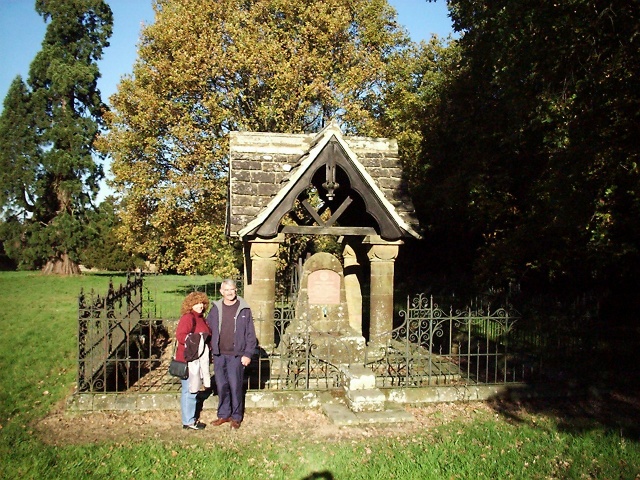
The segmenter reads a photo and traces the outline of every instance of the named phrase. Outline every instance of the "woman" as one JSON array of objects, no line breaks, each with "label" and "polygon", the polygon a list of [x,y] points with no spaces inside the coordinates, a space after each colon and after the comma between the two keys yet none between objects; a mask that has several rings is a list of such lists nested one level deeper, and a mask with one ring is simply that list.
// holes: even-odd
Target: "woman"
[{"label": "woman", "polygon": [[208,344],[211,336],[211,331],[204,318],[204,314],[210,305],[207,295],[201,292],[192,292],[185,297],[181,309],[181,316],[176,329],[176,339],[178,343],[176,354],[176,360],[189,362],[189,377],[181,382],[181,413],[183,429],[202,430],[206,425],[198,421],[196,414],[197,394],[201,387],[210,388],[209,361],[210,357]]}]

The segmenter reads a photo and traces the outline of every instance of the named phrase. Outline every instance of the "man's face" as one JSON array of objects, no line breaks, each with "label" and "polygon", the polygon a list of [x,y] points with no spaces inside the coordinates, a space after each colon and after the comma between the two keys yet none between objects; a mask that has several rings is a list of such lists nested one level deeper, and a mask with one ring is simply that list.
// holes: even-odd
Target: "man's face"
[{"label": "man's face", "polygon": [[224,301],[228,303],[231,302],[231,303],[235,301],[236,297],[236,287],[232,285],[229,285],[223,284],[220,289],[220,292],[222,296]]}]

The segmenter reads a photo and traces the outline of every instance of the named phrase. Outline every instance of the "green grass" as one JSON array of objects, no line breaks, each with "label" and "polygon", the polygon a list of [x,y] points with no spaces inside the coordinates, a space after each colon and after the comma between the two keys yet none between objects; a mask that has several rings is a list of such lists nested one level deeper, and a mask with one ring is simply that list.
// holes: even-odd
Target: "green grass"
[{"label": "green grass", "polygon": [[[179,478],[211,479],[468,479],[483,478],[506,479],[636,479],[640,473],[640,446],[638,439],[592,421],[573,430],[551,415],[537,415],[516,420],[507,416],[480,414],[469,421],[458,421],[426,430],[415,436],[371,437],[361,442],[346,438],[318,443],[310,438],[288,439],[276,442],[269,439],[257,439],[247,444],[215,444],[191,435],[182,441],[128,440],[81,445],[53,446],[45,443],[33,433],[35,424],[62,403],[73,390],[76,372],[77,296],[81,288],[105,293],[109,276],[91,275],[71,278],[49,277],[23,272],[1,272],[0,282],[0,479],[43,478],[152,479]],[[154,288],[164,296],[164,303],[176,302],[176,309],[193,279],[166,276]]]}]

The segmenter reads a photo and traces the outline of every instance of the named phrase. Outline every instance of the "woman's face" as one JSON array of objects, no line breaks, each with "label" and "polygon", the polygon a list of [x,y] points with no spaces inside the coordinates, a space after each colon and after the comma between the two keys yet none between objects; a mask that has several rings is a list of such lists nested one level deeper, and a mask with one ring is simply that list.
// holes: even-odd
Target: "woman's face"
[{"label": "woman's face", "polygon": [[204,309],[204,303],[201,302],[194,305],[193,304],[192,310],[193,310],[197,313],[202,313]]}]

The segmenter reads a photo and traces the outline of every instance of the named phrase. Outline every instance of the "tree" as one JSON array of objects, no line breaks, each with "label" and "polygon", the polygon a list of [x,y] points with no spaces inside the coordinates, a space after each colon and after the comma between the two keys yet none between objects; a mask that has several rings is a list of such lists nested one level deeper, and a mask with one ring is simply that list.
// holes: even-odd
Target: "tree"
[{"label": "tree", "polygon": [[96,268],[101,270],[120,271],[131,271],[137,268],[144,267],[144,262],[128,253],[124,250],[117,240],[115,232],[121,222],[116,213],[116,206],[117,200],[111,195],[102,201],[95,211],[87,211],[89,240],[82,252],[80,257],[82,264],[88,268]]},{"label": "tree", "polygon": [[12,83],[4,100],[2,116],[0,116],[0,143],[3,147],[0,151],[0,184],[2,188],[0,200],[5,210],[14,214],[23,212],[30,207],[36,194],[35,187],[39,157],[34,121],[29,101],[30,97],[28,89],[19,75]]},{"label": "tree", "polygon": [[425,145],[425,138],[430,130],[435,130],[439,124],[438,115],[443,95],[448,92],[453,81],[456,77],[460,64],[460,51],[457,41],[450,38],[442,39],[434,35],[428,42],[423,41],[419,44],[412,44],[392,57],[389,66],[383,91],[384,101],[381,106],[380,121],[385,136],[397,139],[405,172],[414,187],[417,179],[425,168],[425,164],[421,161],[422,150]]},{"label": "tree", "polygon": [[[377,134],[382,85],[385,80],[385,70],[393,53],[407,44],[406,33],[396,25],[394,13],[385,0],[329,0],[320,2],[272,0],[210,0],[199,2],[197,9],[189,0],[161,0],[156,3],[156,21],[143,31],[139,55],[132,76],[123,80],[111,100],[113,111],[106,117],[110,128],[103,147],[113,156],[114,188],[122,197],[123,226],[120,237],[130,250],[145,255],[163,270],[188,271],[187,265],[205,264],[229,267],[231,246],[224,236],[228,147],[226,134],[234,130],[302,133],[316,131],[333,118],[340,119],[348,131],[363,134]],[[196,240],[200,236],[209,240]]]},{"label": "tree", "polygon": [[24,268],[42,268],[45,273],[77,273],[79,254],[87,240],[85,212],[98,190],[98,183],[103,175],[102,167],[95,160],[94,141],[101,125],[101,118],[106,108],[101,100],[96,81],[100,76],[97,64],[112,32],[112,12],[104,0],[37,0],[36,10],[48,24],[42,48],[31,63],[27,89],[19,78],[14,81],[6,99],[0,123],[0,140],[11,148],[2,148],[1,160],[3,173],[0,179],[2,190],[2,204],[11,234],[5,243],[5,250]]},{"label": "tree", "polygon": [[427,169],[423,192],[447,191],[440,206],[430,197],[422,204],[432,208],[451,207],[464,231],[471,233],[456,245],[460,251],[471,252],[477,280],[485,286],[511,282],[542,283],[574,288],[620,285],[620,278],[636,279],[640,262],[640,231],[636,220],[640,211],[638,151],[633,142],[640,102],[638,47],[639,6],[633,2],[600,2],[584,0],[538,4],[517,0],[489,2],[470,0],[448,1],[455,29],[462,33],[460,41],[462,59],[460,72],[441,103],[442,147],[423,159]]}]

